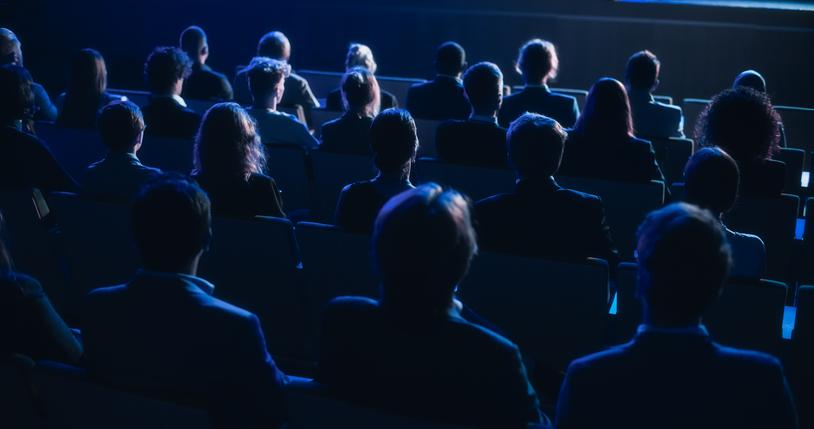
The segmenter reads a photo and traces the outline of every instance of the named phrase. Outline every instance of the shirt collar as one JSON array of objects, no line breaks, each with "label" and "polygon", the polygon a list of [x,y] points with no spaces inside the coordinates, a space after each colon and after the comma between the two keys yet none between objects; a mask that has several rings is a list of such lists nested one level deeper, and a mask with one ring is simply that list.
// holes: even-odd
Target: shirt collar
[{"label": "shirt collar", "polygon": [[703,324],[694,325],[683,327],[671,328],[661,327],[645,324],[640,324],[637,330],[637,334],[648,334],[653,333],[653,334],[676,335],[690,335],[708,337],[709,333]]},{"label": "shirt collar", "polygon": [[196,276],[180,273],[161,272],[141,269],[139,272],[140,275],[169,279],[181,280],[185,282],[190,283],[197,287],[210,296],[214,293],[215,286],[207,280]]},{"label": "shirt collar", "polygon": [[158,98],[169,98],[171,99],[178,104],[183,107],[188,107],[184,99],[180,96],[176,94],[169,95],[163,94],[161,95],[153,95],[153,97]]},{"label": "shirt collar", "polygon": [[469,118],[470,121],[481,122],[490,123],[496,125],[498,124],[498,120],[495,116],[491,116],[481,115],[472,114]]}]

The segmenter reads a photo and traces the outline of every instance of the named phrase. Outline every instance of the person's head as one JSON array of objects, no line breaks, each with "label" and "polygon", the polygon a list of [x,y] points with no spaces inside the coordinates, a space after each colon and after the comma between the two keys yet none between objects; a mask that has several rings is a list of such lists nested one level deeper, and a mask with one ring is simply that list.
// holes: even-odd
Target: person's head
[{"label": "person's head", "polygon": [[739,87],[726,90],[715,96],[699,117],[695,131],[696,140],[704,147],[719,146],[739,162],[749,162],[770,159],[778,149],[780,136],[780,119],[767,95],[749,88]]},{"label": "person's head", "polygon": [[548,117],[534,113],[526,113],[511,123],[507,133],[507,140],[509,160],[520,179],[549,177],[554,175],[559,168],[567,134],[558,122]]},{"label": "person's head", "polygon": [[197,267],[197,262],[211,241],[211,216],[210,201],[206,193],[194,182],[181,176],[165,176],[152,183],[146,185],[135,198],[132,208],[133,234],[145,269],[162,272],[177,272],[194,275]]},{"label": "person's head", "polygon": [[257,56],[262,57],[266,57],[282,61],[288,62],[291,54],[291,46],[289,40],[282,32],[277,31],[273,31],[262,36],[258,43],[257,50]]},{"label": "person's head", "polygon": [[501,108],[503,93],[503,75],[498,66],[489,62],[481,62],[470,67],[466,72],[463,79],[466,96],[472,108],[474,114],[483,115],[494,115]]},{"label": "person's head", "polygon": [[178,95],[182,92],[183,86],[183,81],[191,74],[191,61],[185,52],[175,47],[157,47],[149,56],[145,64],[145,77],[148,89],[153,93],[160,94]]},{"label": "person's head", "polygon": [[659,83],[660,62],[656,56],[648,50],[644,50],[633,54],[628,60],[625,72],[625,78],[628,88],[632,90],[651,92],[655,90]]},{"label": "person's head", "polygon": [[145,124],[141,111],[137,105],[129,101],[116,101],[109,104],[102,109],[97,120],[97,126],[102,142],[111,152],[124,153],[136,153],[140,147],[142,143]]},{"label": "person's head", "polygon": [[204,115],[196,140],[194,152],[194,160],[196,171],[200,174],[227,179],[239,178],[245,180],[253,173],[261,173],[265,165],[265,157],[254,121],[244,109],[234,102],[214,104]]},{"label": "person's head", "polygon": [[107,71],[105,61],[101,54],[97,51],[93,49],[82,49],[75,56],[73,62],[67,92],[69,96],[87,96],[90,98],[98,98],[107,90]]},{"label": "person's head", "polygon": [[543,84],[555,78],[558,72],[559,61],[556,49],[553,43],[540,39],[533,39],[528,41],[520,48],[516,62],[516,69],[524,78],[527,84]]},{"label": "person's head", "polygon": [[351,43],[346,54],[345,67],[346,70],[350,70],[356,67],[361,67],[367,69],[370,73],[375,74],[377,70],[377,66],[371,48],[366,45],[358,43]]},{"label": "person's head", "polygon": [[765,93],[767,89],[766,81],[760,73],[754,70],[746,70],[739,74],[735,79],[733,83],[733,88],[743,87],[750,88],[756,91]]},{"label": "person's head", "polygon": [[23,66],[23,58],[20,41],[12,31],[6,28],[0,28],[0,65],[12,64],[14,65]]},{"label": "person's head", "polygon": [[183,50],[194,63],[200,65],[205,64],[209,54],[209,49],[206,34],[202,28],[198,26],[190,26],[183,31],[180,36],[179,45],[180,49]]},{"label": "person's head", "polygon": [[435,67],[438,74],[450,76],[459,77],[467,65],[465,51],[461,45],[452,41],[448,41],[439,46],[436,53]]},{"label": "person's head", "polygon": [[29,73],[22,67],[16,65],[8,64],[0,67],[0,108],[0,124],[5,124],[10,122],[22,120],[27,121],[33,119],[35,112],[34,96],[32,88],[32,79]]},{"label": "person's head", "polygon": [[645,323],[663,326],[685,326],[699,323],[700,319],[707,307],[717,299],[721,293],[731,265],[731,254],[722,225],[711,212],[686,203],[676,203],[650,213],[639,227],[637,235],[638,240],[637,253],[638,264],[637,295],[644,307]]},{"label": "person's head", "polygon": [[374,162],[381,173],[387,176],[409,176],[411,165],[415,158],[418,145],[416,126],[412,117],[407,110],[391,108],[380,113],[373,121],[370,132],[371,149],[373,153]]},{"label": "person's head", "polygon": [[375,265],[381,279],[382,289],[382,301],[386,309],[394,313],[408,317],[429,317],[443,315],[452,305],[454,291],[469,269],[470,263],[477,250],[476,236],[472,225],[470,203],[458,192],[443,189],[433,182],[404,192],[392,198],[381,210],[375,222],[372,240]]},{"label": "person's head", "polygon": [[345,73],[342,79],[341,88],[343,98],[346,110],[364,116],[369,116],[373,117],[377,115],[380,102],[380,89],[375,75],[365,68],[361,67],[354,67]]},{"label": "person's head", "polygon": [[256,107],[275,108],[283,96],[285,87],[285,80],[290,74],[290,66],[285,62],[265,57],[256,57],[249,68],[248,75],[249,87]]},{"label": "person's head", "polygon": [[629,101],[625,87],[617,80],[605,77],[597,81],[592,87],[587,97],[584,111],[576,122],[575,129],[580,132],[598,135],[603,134],[610,138],[634,134]]},{"label": "person's head", "polygon": [[734,159],[721,149],[716,147],[701,148],[689,159],[684,170],[685,190],[685,201],[709,210],[716,215],[720,215],[730,210],[737,199],[739,183],[739,169]]}]

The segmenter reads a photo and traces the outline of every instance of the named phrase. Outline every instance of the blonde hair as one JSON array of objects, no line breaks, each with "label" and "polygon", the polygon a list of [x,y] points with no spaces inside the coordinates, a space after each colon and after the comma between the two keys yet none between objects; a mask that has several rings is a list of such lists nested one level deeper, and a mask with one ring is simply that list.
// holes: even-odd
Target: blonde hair
[{"label": "blonde hair", "polygon": [[375,74],[377,67],[372,51],[367,45],[356,43],[352,43],[349,47],[345,64],[346,70],[349,70],[355,67],[362,67]]}]

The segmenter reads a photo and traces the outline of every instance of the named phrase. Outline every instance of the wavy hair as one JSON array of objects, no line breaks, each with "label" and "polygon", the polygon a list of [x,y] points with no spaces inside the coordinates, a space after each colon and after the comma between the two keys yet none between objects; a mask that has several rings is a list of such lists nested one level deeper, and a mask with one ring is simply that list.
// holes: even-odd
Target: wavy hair
[{"label": "wavy hair", "polygon": [[241,178],[246,181],[251,174],[262,173],[265,168],[265,157],[260,138],[256,130],[256,124],[249,114],[236,103],[228,102],[215,104],[205,113],[196,138],[194,153],[195,174],[225,179]]}]

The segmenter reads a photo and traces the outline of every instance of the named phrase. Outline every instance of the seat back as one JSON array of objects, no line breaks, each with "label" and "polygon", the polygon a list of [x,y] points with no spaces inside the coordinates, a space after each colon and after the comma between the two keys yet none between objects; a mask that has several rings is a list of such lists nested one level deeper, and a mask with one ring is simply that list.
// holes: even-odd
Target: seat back
[{"label": "seat back", "polygon": [[430,158],[422,158],[417,161],[414,176],[417,183],[435,182],[444,186],[453,188],[467,195],[475,201],[500,193],[510,192],[514,189],[515,179],[515,173],[511,170],[451,164],[444,163],[438,160]]},{"label": "seat back", "polygon": [[803,285],[798,288],[797,295],[797,302],[796,315],[794,327],[792,334],[792,339],[797,345],[802,347],[810,352],[814,350],[814,286],[810,285]]},{"label": "seat back", "polygon": [[312,205],[311,169],[308,155],[300,145],[275,145],[266,145],[268,172],[274,179],[282,193],[282,200],[286,211],[305,209],[310,209]]},{"label": "seat back", "polygon": [[587,97],[589,91],[579,89],[563,88],[551,88],[551,92],[567,95],[576,98],[580,111],[584,110]]},{"label": "seat back", "polygon": [[184,174],[190,174],[193,168],[194,152],[194,141],[185,139],[174,139],[156,136],[145,136],[143,143],[138,155],[143,164],[152,167],[158,168],[167,172],[174,172]]},{"label": "seat back", "polygon": [[87,167],[91,164],[102,159],[106,155],[107,150],[102,143],[98,133],[94,130],[86,129],[63,128],[51,123],[40,122],[35,125],[37,135],[45,142],[53,154],[55,158],[68,174],[77,180],[81,180]]},{"label": "seat back", "polygon": [[357,155],[342,154],[315,151],[310,154],[314,171],[315,192],[317,203],[317,208],[314,218],[320,222],[333,223],[335,210],[340,192],[346,185],[359,181],[368,180],[376,175],[376,170],[370,157]]},{"label": "seat back", "polygon": [[192,110],[202,115],[210,108],[216,104],[220,101],[210,100],[188,99],[188,98],[184,100],[187,104],[187,107]]},{"label": "seat back", "polygon": [[807,152],[814,150],[814,108],[809,108],[774,105],[776,111],[781,117],[786,137],[787,147],[803,149]]},{"label": "seat back", "polygon": [[417,130],[417,135],[419,142],[419,156],[424,157],[436,157],[436,134],[438,126],[444,121],[439,121],[423,119],[415,119]]},{"label": "seat back", "polygon": [[334,90],[340,87],[342,77],[344,73],[309,70],[297,70],[296,73],[307,80],[312,91],[317,98],[324,99]]},{"label": "seat back", "polygon": [[410,87],[415,84],[425,82],[425,80],[421,79],[397,77],[377,76],[377,80],[382,90],[392,93],[396,98],[400,106],[405,107],[407,102],[407,96]]},{"label": "seat back", "polygon": [[682,102],[682,107],[684,119],[684,134],[689,137],[694,136],[694,133],[697,121],[703,111],[710,102],[708,99],[686,98]]},{"label": "seat back", "polygon": [[28,378],[28,373],[30,369],[23,365],[15,359],[3,356],[0,360],[0,403],[0,427],[26,429],[32,429],[41,427],[35,408],[30,384]]},{"label": "seat back", "polygon": [[671,184],[675,182],[683,181],[683,172],[686,164],[693,152],[693,141],[688,139],[669,138],[671,139],[652,139],[651,141],[658,161],[666,180],[666,184]]},{"label": "seat back", "polygon": [[118,89],[108,89],[108,92],[115,94],[126,96],[128,100],[132,102],[142,108],[148,104],[150,99],[150,93],[145,91],[136,90]]},{"label": "seat back", "polygon": [[322,127],[325,123],[341,117],[344,113],[330,110],[322,109],[310,109],[310,116],[311,120],[310,124],[314,131],[315,138],[321,139]]},{"label": "seat back", "polygon": [[785,193],[800,195],[802,186],[802,173],[804,168],[805,158],[805,151],[801,149],[791,148],[781,148],[774,158],[786,164],[786,183],[784,189]]},{"label": "seat back", "polygon": [[657,102],[665,104],[668,104],[672,105],[673,103],[673,99],[671,96],[663,95],[657,95],[653,94],[653,99]]}]

